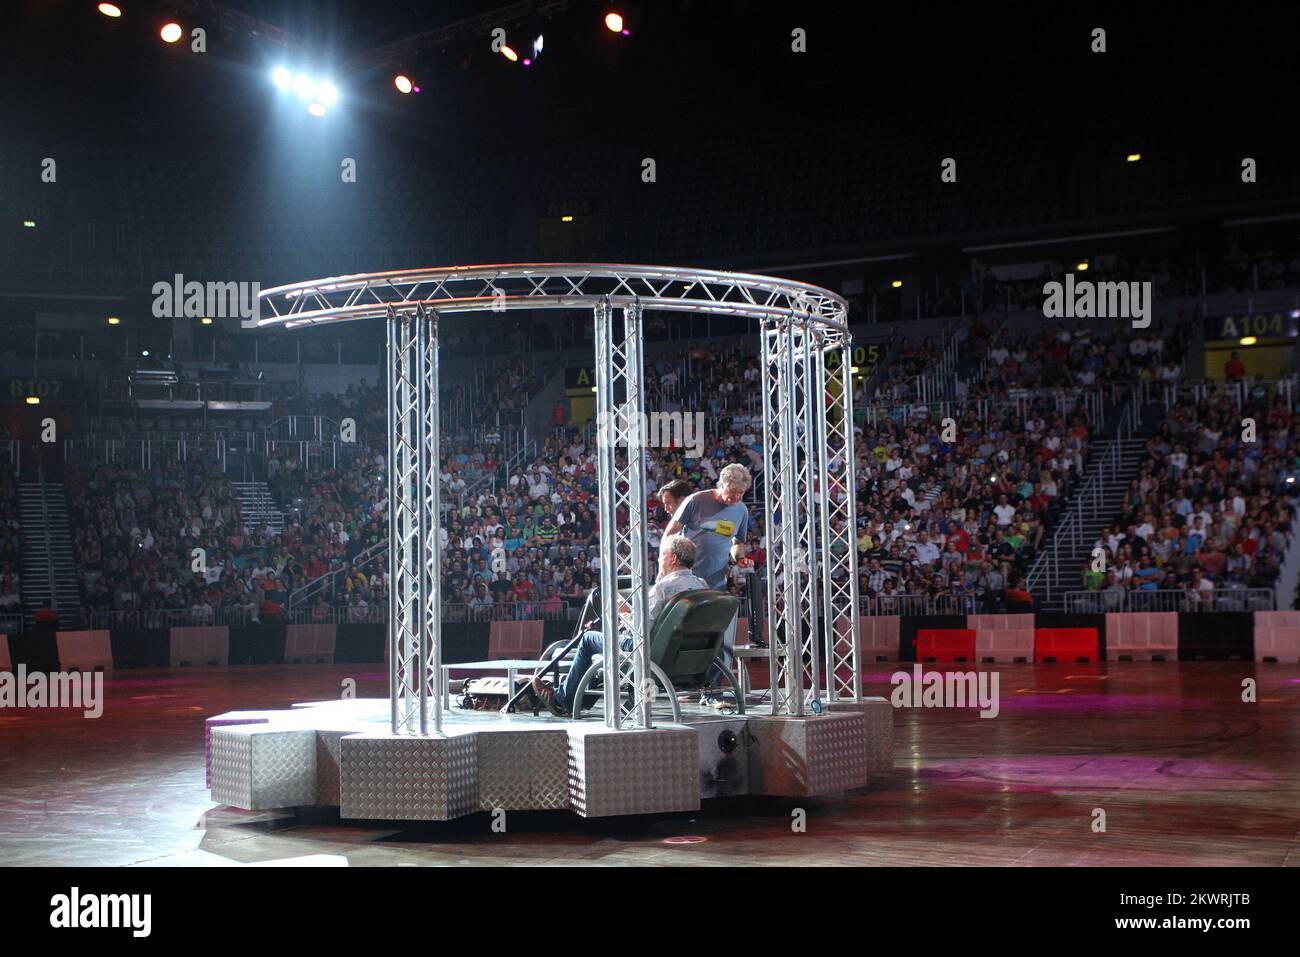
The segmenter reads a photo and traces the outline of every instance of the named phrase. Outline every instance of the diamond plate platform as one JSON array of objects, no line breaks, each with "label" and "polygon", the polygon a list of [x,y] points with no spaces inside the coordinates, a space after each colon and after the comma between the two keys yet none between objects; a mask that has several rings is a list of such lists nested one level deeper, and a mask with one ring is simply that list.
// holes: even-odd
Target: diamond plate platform
[{"label": "diamond plate platform", "polygon": [[386,732],[348,735],[341,739],[340,816],[348,818],[392,820],[447,820],[479,810],[477,734],[473,732],[436,737],[430,736],[396,735]]},{"label": "diamond plate platform", "polygon": [[835,713],[805,718],[721,715],[712,710],[686,711],[679,725],[666,716],[650,730],[609,731],[602,723],[452,709],[445,717],[443,736],[391,735],[389,702],[377,698],[306,702],[281,711],[238,711],[216,716],[207,721],[213,801],[249,810],[302,806],[337,807],[343,818],[382,820],[444,820],[499,808],[512,811],[569,809],[586,818],[699,810],[702,799],[750,794],[810,796],[864,786],[867,774],[892,769],[892,709],[884,698],[833,706]]},{"label": "diamond plate platform", "polygon": [[826,709],[832,713],[862,713],[866,720],[865,748],[868,775],[891,774],[894,769],[894,747],[893,743],[894,721],[894,708],[890,701],[883,697],[868,697],[856,702],[830,702]]},{"label": "diamond plate platform", "polygon": [[700,805],[699,776],[699,748],[694,729],[682,726],[674,726],[614,731],[602,725],[569,724],[568,772],[570,805],[582,817],[592,817],[699,810]]},{"label": "diamond plate platform", "polygon": [[211,733],[212,749],[211,788],[213,801],[249,810],[263,810],[285,807],[312,805],[317,804],[316,732],[309,728],[277,728],[265,723],[213,728]]},{"label": "diamond plate platform", "polygon": [[283,712],[274,711],[239,711],[226,713],[206,719],[205,724],[204,746],[205,752],[205,782],[208,787],[212,787],[211,772],[212,762],[211,739],[211,733],[214,728],[235,725],[267,723],[273,717]]},{"label": "diamond plate platform", "polygon": [[479,808],[483,810],[533,810],[566,809],[570,806],[568,770],[569,733],[563,728],[507,728],[478,735]]},{"label": "diamond plate platform", "polygon": [[771,796],[815,796],[863,787],[868,783],[867,755],[864,743],[867,736],[867,717],[859,712],[825,714],[818,716],[751,716],[747,727],[753,738],[750,745],[750,793]]}]

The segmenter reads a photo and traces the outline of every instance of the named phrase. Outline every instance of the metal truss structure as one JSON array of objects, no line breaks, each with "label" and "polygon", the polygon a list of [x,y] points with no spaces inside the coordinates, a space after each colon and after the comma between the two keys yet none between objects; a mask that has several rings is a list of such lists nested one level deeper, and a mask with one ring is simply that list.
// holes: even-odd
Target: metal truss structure
[{"label": "metal truss structure", "polygon": [[261,291],[259,327],[301,328],[319,324],[383,319],[388,329],[390,612],[389,648],[391,721],[393,733],[441,734],[443,699],[440,628],[438,325],[441,315],[523,309],[592,309],[595,328],[602,617],[606,726],[616,728],[651,728],[654,687],[648,642],[648,570],[642,326],[646,309],[739,316],[760,320],[766,512],[769,640],[771,647],[772,714],[803,715],[813,700],[861,700],[851,350],[844,300],[819,286],[756,275],[683,268],[606,264],[517,264],[399,271],[314,280]]}]

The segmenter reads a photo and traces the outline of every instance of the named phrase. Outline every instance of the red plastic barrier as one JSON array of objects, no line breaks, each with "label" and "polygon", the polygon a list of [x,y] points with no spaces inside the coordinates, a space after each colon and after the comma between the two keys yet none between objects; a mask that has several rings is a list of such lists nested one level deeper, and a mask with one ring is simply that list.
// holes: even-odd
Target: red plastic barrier
[{"label": "red plastic barrier", "polygon": [[929,659],[940,661],[975,661],[976,633],[975,629],[921,629],[917,631],[916,646],[916,660],[923,662]]},{"label": "red plastic barrier", "polygon": [[1042,628],[1035,631],[1035,659],[1040,662],[1049,657],[1063,663],[1073,663],[1080,658],[1085,658],[1090,662],[1097,662],[1100,658],[1098,633],[1096,628]]}]

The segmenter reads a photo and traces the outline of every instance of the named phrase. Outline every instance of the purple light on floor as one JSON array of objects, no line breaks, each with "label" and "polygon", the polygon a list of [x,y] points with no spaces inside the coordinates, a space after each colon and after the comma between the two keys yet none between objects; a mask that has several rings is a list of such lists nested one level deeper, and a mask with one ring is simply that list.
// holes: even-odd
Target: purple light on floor
[{"label": "purple light on floor", "polygon": [[626,28],[621,31],[622,35],[626,36],[630,36],[630,31]]},{"label": "purple light on floor", "polygon": [[1249,791],[1279,779],[1277,775],[1229,762],[1216,763],[1203,760],[1172,760],[1165,757],[1139,757],[1081,754],[1077,755],[1043,755],[1012,758],[976,758],[932,761],[918,771],[918,777],[958,787],[987,788],[1006,788],[1012,792],[1049,788],[1131,788],[1152,791],[1173,792],[1188,788],[1188,780],[1195,780],[1202,788],[1227,791]]},{"label": "purple light on floor", "polygon": [[522,61],[523,67],[527,67],[531,66],[532,62],[532,58],[525,57]]}]

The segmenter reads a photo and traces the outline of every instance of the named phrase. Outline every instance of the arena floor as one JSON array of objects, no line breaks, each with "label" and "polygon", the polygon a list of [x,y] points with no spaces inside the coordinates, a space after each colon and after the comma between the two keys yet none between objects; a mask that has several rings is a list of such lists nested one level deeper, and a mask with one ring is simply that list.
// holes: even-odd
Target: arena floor
[{"label": "arena floor", "polygon": [[[121,672],[107,679],[104,715],[95,721],[59,711],[0,711],[0,863],[8,865],[229,865],[271,862],[368,865],[526,864],[771,865],[1300,865],[1300,667],[1243,663],[1121,663],[1097,666],[1001,666],[1001,714],[989,721],[974,711],[896,710],[896,771],[862,792],[807,803],[807,833],[792,832],[793,800],[746,799],[706,802],[701,813],[588,822],[566,812],[511,812],[505,833],[493,833],[489,814],[417,828],[340,822],[326,813],[251,813],[213,806],[204,787],[203,718],[228,710],[279,707],[338,695],[343,679],[357,679],[357,696],[386,695],[387,676],[379,666],[286,666]],[[893,666],[881,664],[868,675],[871,693],[889,695]],[[1242,703],[1241,682],[1246,676],[1258,679],[1258,703]],[[1105,833],[1093,832],[1095,808],[1105,810]]]}]

